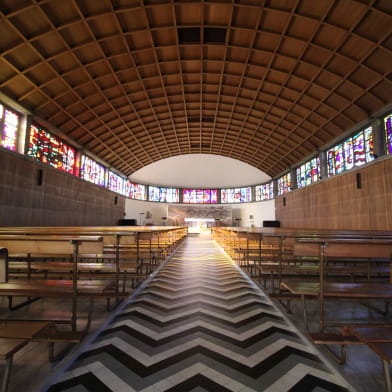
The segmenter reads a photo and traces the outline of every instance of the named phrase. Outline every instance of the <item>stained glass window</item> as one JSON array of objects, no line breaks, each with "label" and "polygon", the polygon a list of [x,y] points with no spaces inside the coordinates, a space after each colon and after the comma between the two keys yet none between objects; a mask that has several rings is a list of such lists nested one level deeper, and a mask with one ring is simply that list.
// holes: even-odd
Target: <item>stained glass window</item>
[{"label": "stained glass window", "polygon": [[229,196],[228,192],[229,194],[229,189],[221,189],[221,203],[228,203]]},{"label": "stained glass window", "polygon": [[335,147],[334,153],[335,161],[335,170],[336,174],[337,174],[341,173],[344,169],[345,164],[344,161],[344,151],[343,146],[344,145],[340,144],[339,145]]},{"label": "stained glass window", "polygon": [[167,188],[166,197],[166,202],[173,203],[178,203],[179,201],[179,189],[175,188]]},{"label": "stained glass window", "polygon": [[211,191],[210,202],[215,204],[216,203],[218,202],[218,190],[216,189],[212,189]]},{"label": "stained glass window", "polygon": [[371,161],[374,159],[373,148],[373,132],[371,127],[369,127],[359,132],[353,136],[348,138],[339,144],[327,151],[327,158],[328,174],[329,176],[343,172],[345,170],[349,170],[355,166],[359,166]]},{"label": "stained glass window", "polygon": [[[362,131],[361,133],[359,133],[353,137],[354,153],[354,158],[356,165],[361,165],[365,163],[366,163],[366,155],[365,146],[364,135]],[[349,168],[348,166],[347,169]]]},{"label": "stained glass window", "polygon": [[179,201],[179,189],[177,188],[171,188],[161,187],[149,186],[149,201],[162,202],[174,203],[178,203]]},{"label": "stained glass window", "polygon": [[210,190],[212,189],[183,189],[183,203],[207,204],[216,203],[217,203],[217,191],[216,189]]},{"label": "stained glass window", "polygon": [[315,157],[297,168],[296,172],[297,176],[297,187],[300,188],[306,186],[315,182],[319,180],[320,170],[320,162],[319,157]]},{"label": "stained glass window", "polygon": [[282,195],[290,191],[291,189],[291,174],[289,171],[287,174],[277,179],[277,187],[278,195]]},{"label": "stained glass window", "polygon": [[[359,166],[371,161],[374,159],[373,148],[373,137],[372,128],[370,127],[362,131],[361,131],[352,137],[353,142],[354,158],[354,165]],[[346,169],[350,168],[346,164]]]},{"label": "stained glass window", "polygon": [[327,151],[327,162],[328,176],[331,176],[339,173],[336,168],[337,165],[339,170],[341,164],[340,160],[342,156],[338,155],[337,156],[337,151],[339,155],[341,145],[339,145],[332,148]]},{"label": "stained glass window", "polygon": [[15,151],[17,148],[17,139],[20,121],[20,116],[16,113],[8,109],[0,104],[0,137],[1,135],[0,144],[1,146],[7,149]]},{"label": "stained glass window", "polygon": [[365,148],[365,154],[366,162],[369,162],[375,159],[374,150],[373,136],[373,132],[372,127],[368,127],[368,128],[364,130]]},{"label": "stained glass window", "polygon": [[252,200],[252,188],[250,187],[244,187],[246,188],[241,188],[241,202],[251,202]]},{"label": "stained glass window", "polygon": [[221,203],[234,203],[251,202],[252,200],[252,196],[251,187],[244,187],[242,188],[233,188],[221,189]]},{"label": "stained glass window", "polygon": [[258,185],[255,188],[255,200],[258,201],[269,200],[274,198],[273,183],[274,182],[269,182],[269,183]]},{"label": "stained glass window", "polygon": [[355,155],[355,143],[353,143],[353,139],[349,137],[343,144],[344,153],[345,169],[350,169],[354,167]]},{"label": "stained glass window", "polygon": [[384,118],[385,129],[385,133],[386,149],[388,154],[392,154],[392,114],[391,114]]},{"label": "stained glass window", "polygon": [[160,189],[159,187],[149,186],[149,193],[148,197],[149,201],[155,201],[159,202],[161,198],[160,193]]},{"label": "stained glass window", "polygon": [[82,155],[81,160],[80,177],[85,180],[93,183],[100,186],[105,186],[105,167],[99,164],[94,160],[85,155]]},{"label": "stained glass window", "polygon": [[125,192],[125,179],[115,173],[109,170],[108,175],[108,189],[112,191],[120,194],[124,194]]},{"label": "stained glass window", "polygon": [[74,175],[78,175],[78,171],[79,167],[77,161],[76,150],[63,142],[62,140],[48,132],[44,129],[38,126],[33,124],[30,128],[29,144],[28,148],[27,155],[34,159],[50,165],[53,167]]},{"label": "stained glass window", "polygon": [[196,203],[196,189],[184,189],[183,192],[183,203]]},{"label": "stained glass window", "polygon": [[132,199],[141,200],[146,200],[147,196],[146,191],[146,186],[141,184],[133,183],[129,181],[127,181],[125,195],[130,198]]}]

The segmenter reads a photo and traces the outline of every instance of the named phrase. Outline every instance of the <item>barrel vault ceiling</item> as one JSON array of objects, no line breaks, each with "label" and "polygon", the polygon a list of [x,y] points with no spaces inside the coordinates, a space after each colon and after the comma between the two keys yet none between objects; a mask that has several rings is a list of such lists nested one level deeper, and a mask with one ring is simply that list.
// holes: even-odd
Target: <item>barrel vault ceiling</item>
[{"label": "barrel vault ceiling", "polygon": [[0,0],[0,91],[62,131],[77,143],[126,175],[158,160],[181,154],[200,153],[217,154],[241,160],[269,174],[275,176],[382,109],[392,101],[392,0],[222,0],[209,1],[127,0]]}]

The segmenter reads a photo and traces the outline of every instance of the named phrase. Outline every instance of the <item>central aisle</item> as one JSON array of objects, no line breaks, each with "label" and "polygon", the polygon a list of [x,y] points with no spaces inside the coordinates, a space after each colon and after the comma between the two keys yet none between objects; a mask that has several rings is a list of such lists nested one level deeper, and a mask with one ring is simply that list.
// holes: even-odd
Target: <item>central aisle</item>
[{"label": "central aisle", "polygon": [[345,391],[350,389],[342,378],[297,331],[271,302],[209,237],[203,235],[199,237],[188,237],[172,258],[147,283],[137,296],[129,301],[112,321],[82,353],[49,390],[54,391],[108,391],[125,392],[140,391],[147,392],[168,391],[172,392],[197,391],[223,392],[228,391],[271,391]]}]

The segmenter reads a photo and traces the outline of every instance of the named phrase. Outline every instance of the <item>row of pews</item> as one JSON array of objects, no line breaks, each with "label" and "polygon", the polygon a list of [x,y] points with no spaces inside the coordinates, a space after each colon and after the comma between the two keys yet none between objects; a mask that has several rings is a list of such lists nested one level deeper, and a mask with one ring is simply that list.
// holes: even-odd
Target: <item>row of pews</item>
[{"label": "row of pews", "polygon": [[[17,319],[0,319],[0,357],[6,364],[1,385],[1,392],[6,392],[10,377],[13,355],[31,341],[45,342],[49,344],[49,359],[54,360],[54,343],[79,343],[89,330],[93,312],[94,300],[102,298],[107,299],[107,308],[110,309],[110,300],[114,300],[116,305],[129,296],[133,289],[147,277],[177,249],[187,235],[187,229],[183,227],[142,227],[107,226],[103,227],[0,227],[0,296],[7,298],[9,310],[14,311],[42,298],[61,298],[70,302],[70,319],[56,319],[56,309],[53,309],[53,317],[50,317],[50,309],[45,309],[45,320]],[[78,302],[82,298],[87,298],[89,303],[88,315],[85,328],[78,329]],[[60,328],[60,324],[69,324],[69,329]]]},{"label": "row of pews", "polygon": [[[392,251],[392,232],[380,231],[349,231],[270,228],[255,228],[249,229],[233,227],[213,228],[213,237],[238,265],[242,268],[268,292],[272,299],[279,301],[290,313],[292,300],[301,300],[305,328],[313,342],[322,345],[340,364],[346,361],[346,346],[354,344],[366,344],[381,358],[387,391],[392,391],[392,386],[389,366],[392,362],[392,323],[389,317],[389,306],[392,299],[392,277],[391,273]],[[331,319],[331,314],[326,315],[325,307],[326,301],[332,302],[345,301],[352,301],[371,308],[384,316],[383,320],[360,320],[362,322]],[[318,331],[310,331],[306,303],[310,300],[318,300]],[[328,346],[337,344],[340,348],[340,355],[336,355]],[[384,304],[384,309],[379,308],[380,304]]]}]

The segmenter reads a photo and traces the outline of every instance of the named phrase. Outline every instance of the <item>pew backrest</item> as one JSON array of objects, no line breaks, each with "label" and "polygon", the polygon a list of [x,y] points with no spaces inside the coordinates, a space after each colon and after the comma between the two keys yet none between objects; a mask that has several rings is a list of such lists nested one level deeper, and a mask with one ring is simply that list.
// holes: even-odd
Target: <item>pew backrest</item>
[{"label": "pew backrest", "polygon": [[7,248],[9,254],[18,254],[22,253],[29,254],[34,253],[41,254],[62,255],[66,254],[73,255],[76,244],[78,247],[78,253],[103,253],[103,240],[101,236],[67,236],[45,235],[35,235],[31,236],[27,235],[0,235],[0,247]]},{"label": "pew backrest", "polygon": [[346,238],[324,239],[326,238],[314,239],[300,239],[295,240],[294,247],[294,256],[311,256],[315,257],[320,256],[320,249],[323,248],[324,256],[329,257],[354,258],[371,258],[390,259],[392,254],[392,240],[385,239],[385,240],[362,239],[352,238],[353,239]]}]

